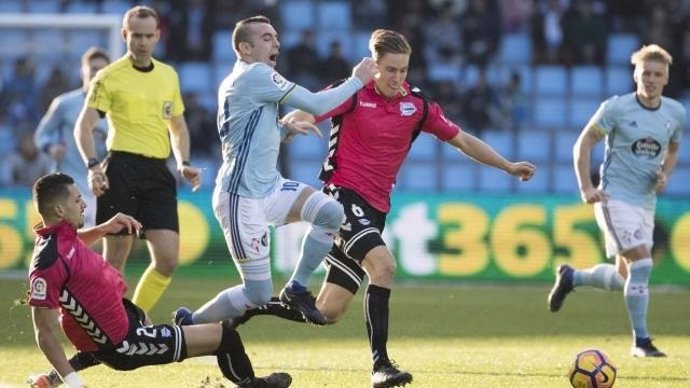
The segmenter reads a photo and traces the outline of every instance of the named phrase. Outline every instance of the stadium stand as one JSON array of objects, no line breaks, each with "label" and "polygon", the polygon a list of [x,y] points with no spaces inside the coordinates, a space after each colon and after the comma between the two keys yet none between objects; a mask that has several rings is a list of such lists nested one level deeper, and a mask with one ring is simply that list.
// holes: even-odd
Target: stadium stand
[{"label": "stadium stand", "polygon": [[548,163],[552,158],[551,131],[531,130],[523,130],[516,136],[517,148],[517,152],[516,159],[525,160],[529,160],[537,164]]},{"label": "stadium stand", "polygon": [[538,95],[531,101],[533,102],[534,116],[535,124],[537,128],[545,131],[554,130],[565,127],[568,117],[568,101],[565,95],[546,97]]},{"label": "stadium stand", "polygon": [[610,65],[630,65],[630,57],[631,53],[639,48],[641,43],[639,37],[633,34],[627,33],[611,33],[607,40],[607,63]]},{"label": "stadium stand", "polygon": [[532,56],[532,44],[529,35],[526,33],[512,33],[504,36],[502,40],[497,58],[498,62],[510,65],[519,64],[526,64],[530,63]]},{"label": "stadium stand", "polygon": [[[480,136],[509,159],[530,159],[540,164],[537,176],[529,186],[517,185],[505,174],[481,167],[447,146],[428,136],[422,136],[413,145],[409,159],[400,177],[400,189],[425,192],[436,189],[447,192],[485,190],[565,193],[576,189],[571,162],[572,146],[579,132],[604,98],[631,92],[634,86],[631,75],[630,54],[643,42],[637,33],[617,30],[615,22],[607,39],[605,62],[600,65],[574,63],[569,66],[551,63],[534,63],[536,46],[527,24],[504,31],[497,51],[485,69],[490,84],[497,91],[505,85],[512,71],[520,74],[527,115],[519,130],[513,131],[493,125]],[[284,0],[270,3],[267,9],[279,29],[283,54],[298,41],[303,29],[314,29],[317,52],[324,57],[334,39],[340,41],[344,55],[353,63],[368,55],[369,30],[360,29],[350,0]],[[20,28],[0,25],[0,74],[4,80],[11,76],[15,59],[26,55],[36,64],[35,77],[39,83],[45,80],[55,66],[69,71],[67,75],[74,85],[78,84],[78,74],[71,66],[65,67],[66,58],[75,61],[88,46],[108,46],[107,30],[75,28]],[[231,46],[231,31],[236,15],[229,12],[230,17],[221,20],[208,38],[212,49],[210,62],[181,60],[175,62],[184,92],[193,92],[207,109],[215,110],[217,86],[230,71],[236,59]],[[83,15],[94,14],[113,14],[119,16],[132,5],[128,0],[1,0],[0,13]],[[435,91],[430,83],[434,81],[451,81],[457,86],[459,104],[463,93],[476,82],[481,67],[454,59],[414,63],[411,69],[424,68],[423,79],[414,79],[432,99]],[[327,147],[327,140],[304,136],[289,146],[293,177],[313,182]],[[690,152],[684,147],[679,156],[678,174],[671,180],[669,195],[690,195],[686,174],[690,166]],[[5,119],[0,115],[0,150],[12,150],[14,138]],[[690,90],[677,98],[690,109]],[[603,156],[599,147],[592,163],[597,164]],[[463,124],[462,111],[448,107],[460,114],[459,125]],[[402,20],[389,21],[394,29]],[[422,48],[414,46],[415,52],[423,52]],[[414,15],[422,20],[429,15]],[[405,1],[394,3],[402,8]],[[254,3],[252,10],[262,9]],[[687,132],[684,142],[690,141]],[[157,55],[166,56],[164,50]]]},{"label": "stadium stand", "polygon": [[281,20],[285,29],[297,31],[305,29],[314,29],[316,18],[314,17],[316,13],[313,1],[305,0],[286,0],[281,2],[280,7],[280,12]]},{"label": "stadium stand", "polygon": [[535,91],[540,97],[549,96],[563,96],[567,94],[568,88],[568,73],[567,69],[561,66],[547,65],[537,66],[535,70],[535,81],[536,87]]},{"label": "stadium stand", "polygon": [[208,64],[200,62],[184,62],[177,66],[178,73],[181,87],[186,91],[202,94],[206,94],[217,86],[212,84],[213,83]]},{"label": "stadium stand", "polygon": [[409,163],[405,163],[400,172],[397,185],[400,189],[412,192],[431,193],[439,191],[437,175],[439,172],[437,164],[434,162],[413,162]]},{"label": "stadium stand", "polygon": [[448,162],[444,163],[441,170],[442,174],[441,185],[441,190],[445,192],[472,192],[477,190],[478,183],[477,182],[478,178],[477,173],[478,164],[465,157],[462,158],[466,161],[464,163],[458,162]]},{"label": "stadium stand", "polygon": [[570,80],[571,82],[571,86],[570,90],[573,97],[583,97],[597,99],[601,98],[603,93],[604,77],[602,70],[600,67],[592,65],[581,65],[572,67]]},{"label": "stadium stand", "polygon": [[479,180],[477,188],[481,191],[500,194],[503,193],[512,192],[513,188],[514,178],[502,171],[491,168],[482,167],[478,169]]}]

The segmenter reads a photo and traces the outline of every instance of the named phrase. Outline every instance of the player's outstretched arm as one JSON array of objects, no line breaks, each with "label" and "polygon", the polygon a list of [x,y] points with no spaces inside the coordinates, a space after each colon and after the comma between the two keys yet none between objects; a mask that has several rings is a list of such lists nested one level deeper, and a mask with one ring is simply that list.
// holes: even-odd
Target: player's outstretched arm
[{"label": "player's outstretched arm", "polygon": [[515,162],[511,162],[507,160],[497,152],[489,145],[476,137],[466,132],[460,132],[447,142],[452,145],[469,157],[480,163],[501,169],[505,171],[509,174],[518,177],[524,181],[531,179],[536,170],[535,165],[527,161]]},{"label": "player's outstretched arm", "polygon": [[353,75],[347,80],[338,86],[314,93],[298,85],[285,97],[282,103],[316,115],[321,115],[333,109],[342,103],[354,94],[371,80],[374,76],[376,72],[376,65],[372,58],[364,58],[353,70]]}]

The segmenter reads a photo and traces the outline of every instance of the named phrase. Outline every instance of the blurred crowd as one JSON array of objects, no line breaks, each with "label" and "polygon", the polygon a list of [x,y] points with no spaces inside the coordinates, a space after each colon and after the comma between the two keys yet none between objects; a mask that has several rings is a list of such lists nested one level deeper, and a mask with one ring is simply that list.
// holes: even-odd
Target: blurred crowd
[{"label": "blurred crowd", "polygon": [[[601,66],[606,65],[607,37],[612,33],[632,33],[638,35],[642,43],[658,43],[674,56],[667,96],[678,97],[690,88],[690,0],[350,0],[352,27],[361,32],[383,27],[395,29],[407,36],[413,47],[408,80],[442,105],[448,117],[475,133],[490,129],[518,131],[529,124],[529,96],[525,95],[520,72],[513,72],[499,84],[492,83],[485,70],[494,62],[504,35],[517,32],[527,33],[534,49],[531,65],[550,64],[569,66],[587,64]],[[0,144],[13,144],[12,152],[1,156],[0,186],[28,185],[51,168],[51,160],[30,141],[37,124],[54,97],[79,86],[79,81],[56,66],[42,83],[36,79],[36,66],[42,65],[29,56],[13,59],[12,67],[0,81]],[[237,20],[256,14],[263,14],[271,18],[281,34],[280,1],[218,0],[152,0],[140,2],[122,1],[124,9],[135,3],[145,3],[157,9],[162,16],[162,43],[158,57],[173,64],[188,61],[211,61],[213,54],[212,37],[216,31],[231,30]],[[318,31],[307,29],[300,32],[296,43],[282,46],[278,69],[287,77],[313,90],[319,89],[350,74],[352,59],[345,55],[339,41],[331,42],[327,55],[321,55],[314,44]],[[195,158],[216,158],[219,150],[215,126],[215,108],[196,93],[186,92],[186,116],[192,139],[192,153]],[[479,71],[472,84],[460,85],[455,81],[429,78],[429,68],[439,63],[451,66],[474,65]],[[102,13],[112,0],[80,0]],[[65,12],[76,0],[60,0],[60,12]],[[23,0],[26,7],[35,0]],[[226,50],[231,50],[229,38]]]}]

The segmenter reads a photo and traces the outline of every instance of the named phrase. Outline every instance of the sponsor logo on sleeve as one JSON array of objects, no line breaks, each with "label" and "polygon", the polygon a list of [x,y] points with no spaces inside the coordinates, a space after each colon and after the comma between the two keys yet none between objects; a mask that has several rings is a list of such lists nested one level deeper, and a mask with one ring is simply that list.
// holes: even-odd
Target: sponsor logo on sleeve
[{"label": "sponsor logo on sleeve", "polygon": [[162,113],[163,119],[164,119],[168,120],[172,118],[172,105],[173,105],[172,101],[164,101],[163,104],[162,109]]},{"label": "sponsor logo on sleeve", "polygon": [[284,91],[287,90],[289,86],[289,82],[277,72],[273,72],[271,75],[271,80],[279,89]]},{"label": "sponsor logo on sleeve", "polygon": [[31,286],[31,298],[35,300],[45,300],[47,296],[47,283],[45,279],[38,277],[33,280]]}]

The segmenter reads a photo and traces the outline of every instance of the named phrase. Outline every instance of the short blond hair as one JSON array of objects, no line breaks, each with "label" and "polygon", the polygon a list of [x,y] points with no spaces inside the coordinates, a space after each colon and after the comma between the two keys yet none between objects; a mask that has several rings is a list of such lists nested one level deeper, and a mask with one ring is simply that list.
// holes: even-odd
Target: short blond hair
[{"label": "short blond hair", "polygon": [[407,40],[403,35],[393,30],[382,29],[373,30],[369,43],[369,48],[375,61],[379,59],[388,53],[395,54],[404,54],[411,55],[412,49]]},{"label": "short blond hair", "polygon": [[636,65],[634,66],[642,65],[643,62],[648,61],[655,61],[663,63],[670,66],[673,62],[673,57],[663,48],[656,44],[651,44],[649,45],[645,45],[641,48],[633,53],[631,57],[631,64]]}]

